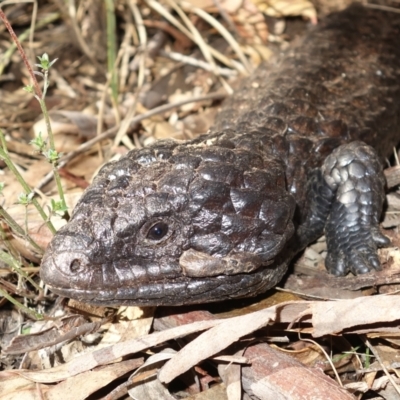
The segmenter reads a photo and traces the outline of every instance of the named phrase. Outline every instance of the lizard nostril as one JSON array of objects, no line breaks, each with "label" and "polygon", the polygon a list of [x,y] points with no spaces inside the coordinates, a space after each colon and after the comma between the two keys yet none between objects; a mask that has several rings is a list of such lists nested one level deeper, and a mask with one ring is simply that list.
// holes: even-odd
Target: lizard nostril
[{"label": "lizard nostril", "polygon": [[55,256],[54,255],[53,261],[48,267],[45,262],[43,268],[47,268],[51,270],[57,270],[67,278],[70,279],[75,279],[81,274],[87,272],[87,268],[90,264],[90,260],[86,255],[81,252],[61,252]]},{"label": "lizard nostril", "polygon": [[74,259],[70,264],[70,271],[74,273],[78,272],[81,268],[81,261],[78,259]]}]

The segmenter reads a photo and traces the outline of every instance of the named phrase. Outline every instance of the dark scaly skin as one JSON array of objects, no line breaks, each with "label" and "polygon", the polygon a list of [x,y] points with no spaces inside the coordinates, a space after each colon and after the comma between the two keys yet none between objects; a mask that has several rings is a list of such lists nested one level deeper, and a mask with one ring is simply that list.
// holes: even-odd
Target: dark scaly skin
[{"label": "dark scaly skin", "polygon": [[163,141],[141,150],[133,151],[119,161],[105,165],[80,200],[69,223],[56,234],[43,259],[41,277],[57,294],[96,304],[174,305],[214,301],[255,295],[277,285],[294,255],[325,231],[328,244],[327,268],[332,274],[363,273],[380,268],[375,249],[389,241],[379,233],[378,223],[382,208],[384,182],[380,160],[389,154],[399,138],[400,102],[400,15],[353,6],[343,12],[330,16],[316,28],[269,73],[261,67],[226,104],[210,134],[188,142]]}]

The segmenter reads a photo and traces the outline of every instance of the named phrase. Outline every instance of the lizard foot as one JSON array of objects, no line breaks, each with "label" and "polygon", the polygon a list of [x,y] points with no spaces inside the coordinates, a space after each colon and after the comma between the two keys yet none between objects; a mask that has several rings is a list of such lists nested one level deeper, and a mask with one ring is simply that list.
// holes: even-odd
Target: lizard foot
[{"label": "lizard foot", "polygon": [[365,226],[356,226],[354,230],[350,228],[342,232],[340,243],[333,240],[329,243],[329,250],[325,262],[325,266],[329,273],[338,276],[343,276],[350,272],[356,275],[367,273],[373,270],[381,270],[381,265],[377,253],[377,248],[386,246],[391,242],[388,238],[380,233],[378,226],[369,227]]},{"label": "lizard foot", "polygon": [[380,161],[374,149],[362,142],[353,142],[339,147],[327,158],[323,166],[323,175],[328,186],[336,193],[328,217],[325,228],[328,249],[328,253],[325,263],[327,269],[331,274],[339,276],[351,272],[356,275],[366,273],[381,268],[376,248],[390,244],[390,240],[379,231],[379,220],[382,210],[385,182]]}]

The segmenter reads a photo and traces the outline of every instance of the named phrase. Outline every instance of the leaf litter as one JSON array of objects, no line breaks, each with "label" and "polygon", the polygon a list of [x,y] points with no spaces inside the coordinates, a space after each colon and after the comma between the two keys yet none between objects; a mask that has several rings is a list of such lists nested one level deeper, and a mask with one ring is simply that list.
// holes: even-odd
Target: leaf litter
[{"label": "leaf litter", "polygon": [[[400,305],[396,293],[399,277],[397,247],[381,250],[382,271],[372,276],[332,278],[323,271],[324,245],[320,240],[298,260],[282,291],[273,291],[259,298],[223,304],[153,311],[132,307],[117,311],[59,301],[50,307],[52,297],[45,289],[39,292],[0,261],[0,287],[43,314],[47,321],[18,320],[22,335],[10,323],[17,320],[12,307],[3,300],[0,385],[0,397],[6,399],[36,399],[38,391],[45,399],[126,398],[176,398],[183,395],[198,399],[221,397],[230,399],[309,398],[347,399],[375,393],[385,398],[398,398],[398,359]],[[122,34],[115,64],[118,75],[118,103],[112,97],[112,79],[106,73],[107,43],[104,8],[97,2],[85,0],[68,8],[59,0],[42,2],[38,8],[36,29],[31,47],[38,54],[49,53],[51,59],[59,58],[50,75],[51,84],[46,100],[56,134],[57,148],[63,153],[60,164],[70,210],[97,169],[110,158],[166,137],[189,139],[207,131],[218,108],[218,102],[236,86],[234,80],[249,73],[264,59],[286,47],[292,21],[287,16],[302,17],[315,24],[320,15],[346,5],[341,2],[318,1],[319,15],[309,1],[298,0],[276,1],[237,0],[203,1],[115,1],[115,15]],[[7,57],[0,58],[2,103],[0,128],[4,130],[10,155],[46,206],[55,194],[49,167],[28,143],[44,129],[38,104],[21,88],[29,81],[18,54],[12,48],[10,39],[1,24],[1,47]],[[17,204],[15,199],[21,190],[7,169],[0,165],[0,181],[5,181],[1,204],[43,248],[52,237],[33,210]],[[7,238],[0,247],[20,261],[24,270],[37,277],[39,255],[1,221]],[[385,171],[392,192],[388,196],[388,207],[383,224],[395,247],[399,240],[397,233],[399,205],[395,191],[400,182],[396,166]],[[32,5],[15,3],[4,8],[16,33],[24,32],[30,26]],[[55,218],[57,228],[65,223],[62,218]],[[22,44],[29,49],[29,39]]]}]

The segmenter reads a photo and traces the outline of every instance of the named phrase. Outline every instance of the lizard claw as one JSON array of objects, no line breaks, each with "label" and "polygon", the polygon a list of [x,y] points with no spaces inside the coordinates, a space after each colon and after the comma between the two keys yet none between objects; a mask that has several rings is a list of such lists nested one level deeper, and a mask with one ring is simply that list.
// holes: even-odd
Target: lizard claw
[{"label": "lizard claw", "polygon": [[377,248],[387,246],[391,240],[379,232],[379,228],[372,228],[369,230],[365,228],[355,235],[351,235],[345,244],[339,245],[337,249],[331,249],[328,253],[325,262],[326,267],[329,273],[338,276],[343,276],[350,272],[356,275],[364,274],[376,270],[381,270],[381,265],[377,253]]}]

